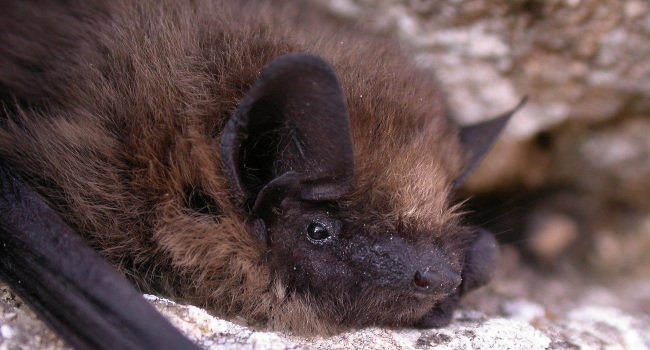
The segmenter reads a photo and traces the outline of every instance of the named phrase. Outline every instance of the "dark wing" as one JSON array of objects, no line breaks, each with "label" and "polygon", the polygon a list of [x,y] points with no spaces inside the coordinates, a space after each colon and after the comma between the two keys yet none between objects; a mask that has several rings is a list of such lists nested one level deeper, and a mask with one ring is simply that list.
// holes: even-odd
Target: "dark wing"
[{"label": "dark wing", "polygon": [[198,349],[155,310],[133,287],[93,250],[26,184],[10,172],[8,168],[0,162],[0,277],[7,282],[16,293],[72,347],[78,349]]}]

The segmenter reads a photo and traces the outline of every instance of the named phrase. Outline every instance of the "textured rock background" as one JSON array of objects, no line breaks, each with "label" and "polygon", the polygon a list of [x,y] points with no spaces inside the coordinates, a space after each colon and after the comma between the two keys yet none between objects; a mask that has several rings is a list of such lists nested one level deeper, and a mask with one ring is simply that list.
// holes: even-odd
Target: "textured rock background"
[{"label": "textured rock background", "polygon": [[[523,95],[529,95],[529,103],[517,116],[494,151],[466,188],[475,198],[471,205],[481,213],[474,219],[491,227],[506,243],[495,283],[467,297],[452,326],[439,330],[395,330],[367,329],[327,339],[306,339],[265,332],[254,332],[240,325],[213,318],[197,308],[176,305],[163,299],[148,298],[191,338],[206,348],[283,349],[300,348],[330,349],[351,348],[376,349],[470,349],[577,349],[650,349],[650,2],[641,0],[312,0],[328,12],[372,31],[397,38],[421,65],[435,70],[444,86],[460,123],[471,123],[497,115],[515,105]],[[0,287],[0,349],[60,349],[65,348],[6,287]],[[535,263],[535,270],[522,262],[522,256]],[[511,248],[514,242],[527,254]]]},{"label": "textured rock background", "polygon": [[[145,297],[187,336],[205,349],[254,349],[258,350],[311,349],[496,349],[650,349],[650,281],[617,280],[616,288],[606,288],[587,282],[575,275],[571,278],[541,277],[536,273],[520,266],[515,253],[506,251],[496,282],[489,287],[470,295],[463,309],[456,312],[452,325],[443,329],[424,330],[408,329],[393,330],[372,328],[342,334],[334,337],[309,339],[284,335],[279,333],[254,331],[239,324],[215,318],[199,308],[179,305],[150,295]],[[0,350],[29,349],[68,349],[32,313],[28,308],[5,287],[0,284]]]}]

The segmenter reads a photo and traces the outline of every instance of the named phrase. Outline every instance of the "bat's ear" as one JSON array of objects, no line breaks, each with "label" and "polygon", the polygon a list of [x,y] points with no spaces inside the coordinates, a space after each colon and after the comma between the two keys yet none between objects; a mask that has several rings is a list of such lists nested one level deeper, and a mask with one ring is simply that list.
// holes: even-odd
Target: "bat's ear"
[{"label": "bat's ear", "polygon": [[462,274],[462,282],[460,286],[460,291],[461,295],[486,284],[492,279],[498,261],[499,251],[498,243],[491,232],[480,228],[477,238],[472,244],[465,257]]},{"label": "bat's ear", "polygon": [[276,201],[283,192],[291,191],[305,200],[336,200],[349,190],[353,174],[353,152],[349,121],[345,100],[338,80],[331,66],[319,57],[305,54],[289,54],[275,59],[263,69],[259,78],[240,102],[236,111],[225,127],[221,142],[224,163],[235,199],[250,209],[265,206],[264,202],[270,200]]},{"label": "bat's ear", "polygon": [[497,138],[513,115],[526,103],[526,97],[521,100],[517,106],[510,111],[492,119],[481,123],[461,128],[460,133],[460,139],[466,155],[466,164],[463,173],[458,177],[454,183],[455,187],[460,186],[466,179],[476,168],[487,154],[494,144]]}]

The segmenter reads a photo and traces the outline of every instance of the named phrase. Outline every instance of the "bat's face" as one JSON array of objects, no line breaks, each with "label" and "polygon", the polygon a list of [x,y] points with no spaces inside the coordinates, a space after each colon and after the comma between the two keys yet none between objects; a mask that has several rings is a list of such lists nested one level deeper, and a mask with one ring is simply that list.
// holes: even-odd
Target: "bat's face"
[{"label": "bat's face", "polygon": [[324,203],[309,203],[286,197],[279,204],[274,214],[267,219],[271,260],[274,267],[293,288],[318,294],[327,293],[358,295],[366,294],[379,296],[383,293],[395,293],[416,298],[441,298],[455,291],[460,284],[464,254],[425,237],[434,235],[420,234],[422,238],[410,240],[403,238],[403,232],[398,232],[388,225],[384,228],[376,223],[368,224],[347,220],[346,215],[337,206]]},{"label": "bat's face", "polygon": [[[406,232],[408,225],[374,217],[365,222],[349,212],[352,208],[328,202],[307,202],[289,195],[281,199],[265,220],[268,237],[268,260],[274,272],[291,292],[304,295],[322,308],[323,314],[338,323],[356,326],[366,325],[411,326],[439,326],[449,322],[453,308],[439,309],[446,303],[454,304],[462,294],[487,282],[494,267],[498,248],[491,234],[459,226],[445,227],[450,232]],[[445,236],[456,238],[445,241],[437,238]]]},{"label": "bat's face", "polygon": [[[286,55],[271,62],[241,102],[235,114],[225,127],[222,140],[223,160],[233,187],[233,196],[248,213],[251,233],[267,248],[265,257],[276,280],[280,281],[289,295],[299,295],[316,307],[320,316],[337,323],[354,326],[371,325],[403,325],[438,326],[448,323],[456,303],[462,294],[487,282],[495,264],[498,249],[494,238],[487,232],[463,226],[457,216],[451,214],[454,210],[451,195],[452,179],[439,187],[447,189],[436,198],[439,206],[422,210],[432,216],[455,218],[447,220],[433,220],[424,226],[419,219],[400,209],[400,200],[378,200],[372,187],[360,190],[355,175],[353,148],[345,100],[337,79],[330,66],[319,58],[306,55]],[[393,190],[417,199],[413,202],[426,203],[432,199],[418,192],[432,192],[418,189],[417,171],[410,171],[408,164],[392,173],[410,173],[416,177],[399,176]],[[412,168],[423,168],[423,161],[414,163]],[[480,159],[480,153],[470,154],[470,158]]]},{"label": "bat's face", "polygon": [[[444,244],[431,238],[439,235],[426,232],[408,235],[411,239],[405,238],[405,233],[394,229],[398,226],[387,223],[351,221],[347,209],[334,204],[317,202],[312,203],[285,196],[266,220],[269,240],[269,260],[273,270],[291,291],[304,295],[322,306],[323,310],[338,323],[356,325],[412,325],[418,322],[437,305],[450,296],[460,293],[460,288],[463,278],[463,267],[466,253],[471,246],[470,239],[476,239],[476,235],[461,228],[454,234],[464,236],[463,246]],[[491,265],[496,252],[496,244],[486,248],[492,250],[489,255]]]}]

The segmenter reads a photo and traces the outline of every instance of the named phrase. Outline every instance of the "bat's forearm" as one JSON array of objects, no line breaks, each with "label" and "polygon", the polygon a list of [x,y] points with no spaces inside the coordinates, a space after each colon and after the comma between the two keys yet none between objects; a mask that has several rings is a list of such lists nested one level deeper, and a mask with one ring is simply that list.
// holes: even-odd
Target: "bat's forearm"
[{"label": "bat's forearm", "polygon": [[195,345],[184,337],[147,303],[135,289],[92,249],[27,185],[0,163],[0,276],[72,347],[80,349],[196,349]]}]

